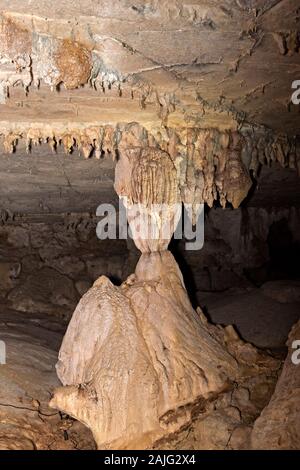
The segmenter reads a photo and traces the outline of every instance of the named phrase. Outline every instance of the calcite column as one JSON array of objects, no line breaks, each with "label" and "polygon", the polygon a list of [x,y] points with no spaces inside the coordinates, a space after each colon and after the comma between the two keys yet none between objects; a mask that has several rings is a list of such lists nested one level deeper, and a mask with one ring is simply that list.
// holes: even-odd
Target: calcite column
[{"label": "calcite column", "polygon": [[[194,310],[188,298],[181,273],[175,259],[167,249],[172,234],[163,229],[166,225],[175,227],[179,212],[178,205],[180,201],[177,172],[172,160],[168,154],[156,148],[130,148],[123,151],[117,164],[115,187],[118,194],[125,201],[129,223],[133,227],[134,241],[142,253],[135,271],[120,287],[116,287],[103,275],[83,297],[75,310],[60,350],[57,373],[64,386],[56,391],[50,404],[85,423],[92,431],[99,448],[130,449],[151,447],[160,439],[179,430],[190,422],[199,404],[211,399],[231,386],[239,377],[239,363],[227,347],[220,331],[211,329],[200,312]],[[143,238],[144,233],[154,233],[156,237]],[[143,230],[147,226],[150,232]]]}]

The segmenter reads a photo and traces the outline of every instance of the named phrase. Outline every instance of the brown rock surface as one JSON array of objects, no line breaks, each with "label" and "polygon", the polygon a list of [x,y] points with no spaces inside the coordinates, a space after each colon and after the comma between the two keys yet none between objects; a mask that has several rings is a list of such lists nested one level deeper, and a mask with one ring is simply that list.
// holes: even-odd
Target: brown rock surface
[{"label": "brown rock surface", "polygon": [[1,303],[0,308],[0,337],[6,346],[6,364],[0,364],[0,450],[46,450],[64,449],[68,450],[81,449],[91,449],[95,447],[91,434],[83,425],[49,408],[48,403],[53,390],[58,384],[54,366],[57,356],[57,351],[63,331],[59,323],[44,316],[27,313],[26,315],[9,310]]}]

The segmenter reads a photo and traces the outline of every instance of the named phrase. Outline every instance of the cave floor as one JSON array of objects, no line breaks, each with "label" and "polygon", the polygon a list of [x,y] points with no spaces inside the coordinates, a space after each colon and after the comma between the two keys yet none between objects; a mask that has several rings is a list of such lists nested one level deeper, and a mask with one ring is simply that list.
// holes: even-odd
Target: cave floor
[{"label": "cave floor", "polygon": [[[66,321],[61,317],[40,313],[19,312],[11,308],[11,304],[3,298],[0,302],[0,340],[6,343],[6,364],[0,366],[0,449],[95,449],[95,443],[89,430],[79,422],[50,408],[48,404],[54,388],[60,385],[55,370],[58,352],[66,326]],[[297,282],[293,291],[297,295],[291,296],[291,281],[280,285],[275,283],[263,288],[230,289],[224,292],[198,292],[199,304],[212,322],[225,325],[233,324],[244,339],[273,353],[279,353],[279,357],[283,359],[286,353],[285,342],[291,327],[300,317],[300,304],[297,297],[299,290]],[[221,448],[227,437],[227,427],[221,440],[214,448]],[[198,449],[197,436],[193,435],[193,446]],[[183,441],[185,446],[191,446],[189,437]],[[176,447],[181,443],[176,442]]]},{"label": "cave floor", "polygon": [[81,449],[94,449],[95,445],[91,434],[85,426],[69,417],[49,408],[48,403],[54,388],[60,385],[56,376],[55,367],[59,347],[63,336],[64,328],[61,322],[48,316],[42,315],[23,313],[11,310],[3,302],[0,307],[0,339],[6,343],[6,364],[0,365],[0,449],[24,450]]}]

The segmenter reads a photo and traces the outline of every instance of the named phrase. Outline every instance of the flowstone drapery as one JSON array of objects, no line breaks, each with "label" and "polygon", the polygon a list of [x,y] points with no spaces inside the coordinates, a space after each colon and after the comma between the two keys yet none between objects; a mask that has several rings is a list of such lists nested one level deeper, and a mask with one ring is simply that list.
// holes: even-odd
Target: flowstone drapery
[{"label": "flowstone drapery", "polygon": [[[57,369],[58,375],[64,386],[55,392],[51,405],[78,419],[91,429],[99,448],[147,448],[169,435],[173,435],[189,424],[203,403],[214,400],[217,396],[229,390],[250,370],[257,355],[255,349],[238,341],[235,335],[229,336],[223,329],[209,325],[200,310],[195,311],[190,303],[179,268],[174,258],[167,248],[172,232],[167,239],[161,227],[167,222],[173,224],[177,217],[178,187],[176,168],[169,154],[155,148],[123,150],[117,165],[115,187],[120,197],[125,198],[129,223],[135,225],[135,242],[142,254],[134,272],[120,287],[114,286],[106,276],[100,277],[83,297],[76,308],[61,347]],[[159,234],[157,239],[143,239],[138,228],[140,217],[140,228],[148,224],[150,232]],[[144,215],[139,217],[137,210],[132,218],[134,206],[145,209]],[[166,205],[170,211],[159,212],[157,205]],[[155,206],[155,217],[151,217],[151,211]]]}]

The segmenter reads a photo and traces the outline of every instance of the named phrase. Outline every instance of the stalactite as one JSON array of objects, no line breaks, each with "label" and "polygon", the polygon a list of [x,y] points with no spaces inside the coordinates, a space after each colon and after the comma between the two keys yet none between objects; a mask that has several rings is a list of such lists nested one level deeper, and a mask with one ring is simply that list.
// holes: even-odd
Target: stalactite
[{"label": "stalactite", "polygon": [[2,226],[15,220],[15,216],[16,215],[9,210],[5,209],[1,209],[0,212],[0,226]]},{"label": "stalactite", "polygon": [[300,32],[297,30],[291,30],[293,31],[283,32],[277,32],[273,33],[273,37],[278,47],[280,53],[283,55],[288,54],[286,55],[292,56],[293,54],[298,52],[300,47]]},{"label": "stalactite", "polygon": [[[180,193],[178,172],[170,154],[157,147],[140,147],[127,145],[136,144],[144,133],[135,124],[128,128],[128,141],[123,134],[120,144],[120,153],[115,172],[115,188],[120,198],[126,199],[127,218],[130,226],[136,221],[139,230],[133,231],[134,242],[142,253],[134,273],[119,287],[114,286],[106,276],[101,276],[83,297],[75,310],[62,344],[57,365],[57,372],[63,386],[56,390],[49,405],[77,418],[91,429],[99,449],[135,449],[151,447],[161,439],[166,438],[191,424],[200,404],[214,402],[218,396],[242,385],[246,378],[263,374],[267,370],[275,372],[278,366],[276,361],[263,355],[252,346],[241,341],[232,327],[224,328],[210,325],[200,309],[195,311],[189,301],[181,273],[172,255],[167,248],[177,224],[172,224],[167,237],[162,229],[166,222],[171,222],[176,218]],[[234,152],[239,150],[239,135],[221,140],[230,150],[229,169],[230,176],[235,177],[237,157]],[[201,166],[205,172],[207,159],[209,167],[213,168],[216,145],[207,141],[206,149],[209,154],[203,153]],[[210,134],[206,131],[201,137],[203,143]],[[197,162],[192,152],[188,163]],[[146,227],[150,228],[141,237],[141,230]],[[194,132],[191,141],[200,137]],[[179,216],[182,211],[179,203]]]}]

